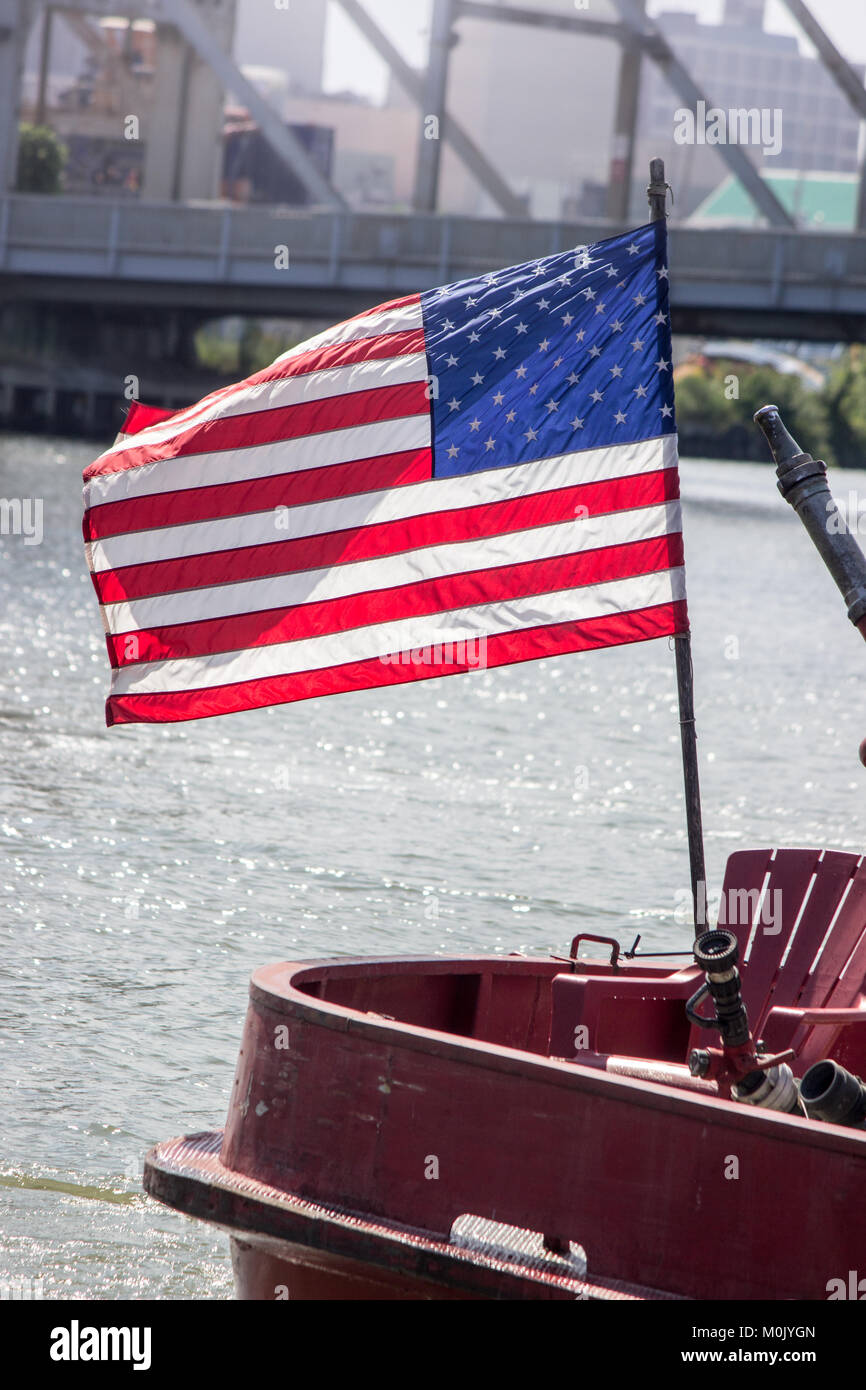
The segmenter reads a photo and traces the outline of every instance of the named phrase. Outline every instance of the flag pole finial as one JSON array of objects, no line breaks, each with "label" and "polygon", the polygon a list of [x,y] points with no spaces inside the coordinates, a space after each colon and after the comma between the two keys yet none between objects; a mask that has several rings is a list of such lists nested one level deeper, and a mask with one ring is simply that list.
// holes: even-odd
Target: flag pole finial
[{"label": "flag pole finial", "polygon": [[665,220],[667,216],[667,195],[671,188],[665,178],[665,167],[664,160],[660,158],[653,158],[650,163],[650,181],[647,191],[647,195],[651,213],[651,221],[655,222]]}]

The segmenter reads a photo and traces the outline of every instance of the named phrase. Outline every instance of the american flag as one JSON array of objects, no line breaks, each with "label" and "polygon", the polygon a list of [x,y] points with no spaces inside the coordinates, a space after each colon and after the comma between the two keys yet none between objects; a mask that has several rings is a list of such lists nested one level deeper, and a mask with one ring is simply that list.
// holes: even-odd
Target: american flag
[{"label": "american flag", "polygon": [[272,366],[165,419],[141,409],[115,443],[85,471],[85,548],[104,619],[112,671],[107,723],[183,720],[681,633],[688,629],[683,569],[665,224],[659,222],[618,237],[389,302],[331,328],[279,357]]}]

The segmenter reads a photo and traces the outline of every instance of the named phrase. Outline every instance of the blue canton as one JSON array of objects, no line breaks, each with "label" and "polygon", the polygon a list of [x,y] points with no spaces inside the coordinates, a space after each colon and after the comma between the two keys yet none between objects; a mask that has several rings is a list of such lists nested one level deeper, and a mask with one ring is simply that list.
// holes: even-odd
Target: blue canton
[{"label": "blue canton", "polygon": [[434,476],[453,476],[545,459],[577,451],[656,438],[676,431],[665,222],[659,222],[619,237],[439,288],[421,296],[431,387]]}]

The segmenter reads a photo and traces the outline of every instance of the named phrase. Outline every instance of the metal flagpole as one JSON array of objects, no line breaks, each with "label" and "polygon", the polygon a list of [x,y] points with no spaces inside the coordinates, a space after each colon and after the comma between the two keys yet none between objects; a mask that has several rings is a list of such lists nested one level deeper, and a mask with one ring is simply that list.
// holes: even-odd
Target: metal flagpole
[{"label": "metal flagpole", "polygon": [[[690,632],[674,636],[684,778],[686,815],[695,928],[696,934],[706,929],[706,881],[694,701],[693,671]],[[652,222],[665,220],[667,215],[667,190],[664,160],[652,159],[650,166],[650,184],[647,191]]]}]

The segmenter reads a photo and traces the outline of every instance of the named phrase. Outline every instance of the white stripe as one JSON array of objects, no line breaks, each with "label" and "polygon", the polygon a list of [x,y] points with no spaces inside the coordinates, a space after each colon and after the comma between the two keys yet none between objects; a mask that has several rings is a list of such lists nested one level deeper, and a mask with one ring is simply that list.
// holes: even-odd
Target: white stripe
[{"label": "white stripe", "polygon": [[122,668],[112,676],[113,696],[156,694],[201,689],[340,665],[419,648],[434,642],[465,640],[571,621],[582,621],[655,606],[685,597],[684,572],[681,568],[607,583],[380,624],[327,636],[209,656],[156,662]]},{"label": "white stripe", "polygon": [[285,362],[306,352],[330,345],[419,329],[424,327],[420,296],[415,302],[393,308],[383,308],[375,312],[357,316],[328,328],[290,349],[275,360],[275,364]]},{"label": "white stripe", "polygon": [[[91,564],[96,572],[125,566],[268,543],[275,540],[304,537],[453,509],[459,509],[529,495],[546,490],[640,474],[677,465],[676,436],[668,434],[659,439],[568,454],[537,462],[402,486],[293,507],[288,514],[276,509],[119,535],[92,542]],[[287,487],[285,506],[291,506],[291,488]],[[290,531],[276,528],[288,519]]]},{"label": "white stripe", "polygon": [[474,570],[514,565],[649,539],[681,531],[680,504],[673,502],[470,540],[439,545],[394,555],[302,572],[106,605],[104,611],[108,632],[121,633],[308,604],[376,590],[384,590]]},{"label": "white stripe", "polygon": [[[303,342],[276,359],[267,370],[317,348],[347,342],[374,338],[418,329],[424,326],[419,302],[404,307],[345,321]],[[130,447],[130,438],[134,444],[150,445],[172,438],[192,425],[234,413],[232,407],[239,396],[256,387],[249,388],[242,382],[235,387],[222,392],[213,393],[197,403],[174,414],[168,419],[157,423],[105,451],[96,462],[123,452]]]},{"label": "white stripe", "polygon": [[[124,500],[128,497],[167,493],[177,490],[246,481],[313,469],[323,469],[366,458],[431,447],[430,413],[426,409],[412,416],[355,426],[258,446],[173,459],[110,475],[114,488],[110,501]],[[85,508],[89,506],[87,489],[104,480],[98,478],[85,485]]]}]

